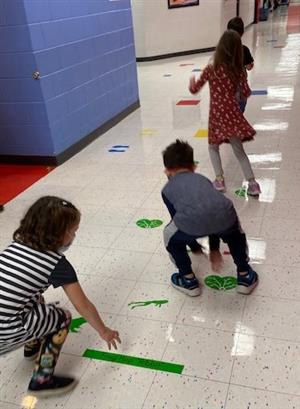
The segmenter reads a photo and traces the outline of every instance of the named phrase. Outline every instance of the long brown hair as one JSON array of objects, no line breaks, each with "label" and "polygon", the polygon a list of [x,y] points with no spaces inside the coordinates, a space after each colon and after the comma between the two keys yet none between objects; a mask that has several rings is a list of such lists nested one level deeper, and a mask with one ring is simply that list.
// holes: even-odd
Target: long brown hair
[{"label": "long brown hair", "polygon": [[13,237],[14,240],[20,242],[40,251],[53,251],[55,252],[62,246],[65,235],[68,230],[80,221],[80,212],[73,204],[61,198],[53,196],[44,196],[37,200],[29,209],[21,221],[18,229],[14,232]]},{"label": "long brown hair", "polygon": [[236,31],[232,30],[226,30],[221,37],[215,51],[213,65],[215,71],[221,66],[223,66],[227,74],[234,83],[238,83],[239,78],[243,71],[243,53],[242,44],[240,36]]}]

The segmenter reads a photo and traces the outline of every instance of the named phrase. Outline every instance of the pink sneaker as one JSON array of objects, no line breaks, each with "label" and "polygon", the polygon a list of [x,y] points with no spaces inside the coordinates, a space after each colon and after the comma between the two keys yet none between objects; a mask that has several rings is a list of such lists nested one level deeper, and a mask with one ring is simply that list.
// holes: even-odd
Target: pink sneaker
[{"label": "pink sneaker", "polygon": [[248,186],[247,193],[248,195],[253,196],[258,196],[261,192],[260,186],[257,181],[253,180],[255,181],[250,181]]},{"label": "pink sneaker", "polygon": [[218,191],[223,193],[226,192],[226,188],[224,179],[218,180],[220,179],[216,179],[213,183],[214,188]]}]

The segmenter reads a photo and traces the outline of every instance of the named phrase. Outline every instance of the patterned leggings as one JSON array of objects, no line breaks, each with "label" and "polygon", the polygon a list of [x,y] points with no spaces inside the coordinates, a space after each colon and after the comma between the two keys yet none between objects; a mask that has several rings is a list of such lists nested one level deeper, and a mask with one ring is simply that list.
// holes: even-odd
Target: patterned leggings
[{"label": "patterned leggings", "polygon": [[50,334],[45,335],[42,339],[33,340],[25,344],[26,351],[35,350],[39,347],[40,348],[32,378],[33,381],[42,384],[48,382],[51,378],[53,374],[60,352],[65,341],[69,331],[69,327],[71,323],[71,314],[69,311],[63,310],[62,318],[58,326],[57,331]]}]

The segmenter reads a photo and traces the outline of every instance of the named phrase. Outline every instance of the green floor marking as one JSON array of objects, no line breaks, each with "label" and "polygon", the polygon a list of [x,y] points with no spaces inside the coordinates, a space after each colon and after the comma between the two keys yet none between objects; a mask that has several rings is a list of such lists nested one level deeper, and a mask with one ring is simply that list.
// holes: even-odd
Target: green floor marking
[{"label": "green floor marking", "polygon": [[164,304],[168,303],[168,300],[155,300],[151,301],[142,301],[132,302],[127,305],[132,307],[130,308],[133,309],[137,307],[142,307],[147,306],[153,304],[154,306],[158,306],[160,308],[162,304]]},{"label": "green floor marking", "polygon": [[246,187],[244,186],[240,188],[235,191],[235,194],[239,197],[246,197],[247,195]]},{"label": "green floor marking", "polygon": [[142,358],[131,356],[112,353],[89,349],[86,349],[82,357],[93,359],[111,362],[133,366],[139,367],[166,372],[181,374],[183,370],[184,365],[177,364],[149,359]]},{"label": "green floor marking", "polygon": [[142,228],[154,228],[158,227],[163,224],[163,221],[156,219],[151,220],[147,219],[141,219],[136,222],[137,226],[141,227]]},{"label": "green floor marking", "polygon": [[87,322],[83,317],[79,317],[79,318],[72,319],[72,321],[70,327],[70,332],[74,333],[78,333],[81,326]]},{"label": "green floor marking", "polygon": [[215,275],[205,276],[204,282],[207,287],[217,290],[221,290],[226,291],[230,290],[236,287],[237,285],[237,281],[236,277],[230,276],[223,276]]}]

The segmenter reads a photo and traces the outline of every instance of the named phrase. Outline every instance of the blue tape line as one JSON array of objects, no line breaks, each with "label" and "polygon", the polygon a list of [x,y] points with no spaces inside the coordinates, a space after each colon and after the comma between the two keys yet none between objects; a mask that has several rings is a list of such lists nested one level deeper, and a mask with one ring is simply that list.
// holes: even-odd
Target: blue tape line
[{"label": "blue tape line", "polygon": [[254,90],[250,93],[253,95],[266,95],[268,94],[267,90]]}]

